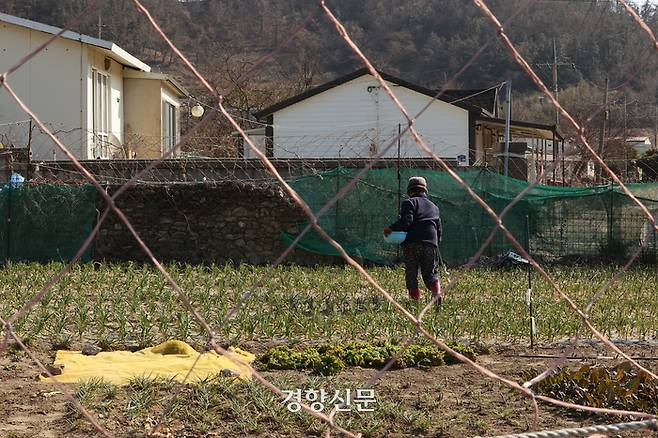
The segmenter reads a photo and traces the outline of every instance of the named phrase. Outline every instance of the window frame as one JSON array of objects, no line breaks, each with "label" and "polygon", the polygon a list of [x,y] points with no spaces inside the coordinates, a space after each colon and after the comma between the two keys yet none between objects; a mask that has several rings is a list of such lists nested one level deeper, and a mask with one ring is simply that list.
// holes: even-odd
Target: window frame
[{"label": "window frame", "polygon": [[179,106],[171,102],[170,100],[163,97],[161,107],[161,116],[162,128],[161,126],[162,141],[161,145],[163,154],[169,151],[178,143],[180,135],[179,132],[179,125],[180,121]]},{"label": "window frame", "polygon": [[91,101],[92,111],[92,154],[93,158],[98,158],[105,159],[109,158],[109,138],[111,130],[111,75],[93,67],[91,76],[92,82],[92,97]]}]

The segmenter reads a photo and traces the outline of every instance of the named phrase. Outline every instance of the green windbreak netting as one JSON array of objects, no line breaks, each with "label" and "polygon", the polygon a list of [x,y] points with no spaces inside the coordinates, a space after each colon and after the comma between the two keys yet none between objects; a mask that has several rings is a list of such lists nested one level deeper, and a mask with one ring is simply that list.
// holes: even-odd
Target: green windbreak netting
[{"label": "green windbreak netting", "polygon": [[[446,262],[463,263],[474,255],[492,231],[495,223],[482,207],[446,173],[434,170],[402,168],[398,169],[377,169],[369,171],[363,179],[319,219],[322,227],[352,255],[374,263],[389,264],[399,260],[399,246],[383,242],[382,229],[397,219],[399,200],[405,198],[406,182],[410,176],[424,176],[428,182],[430,198],[440,207],[444,231],[441,253]],[[646,243],[645,256],[656,257],[656,235],[638,206],[615,186],[607,185],[584,188],[565,188],[540,185],[530,190],[523,200],[511,209],[504,218],[504,224],[525,247],[529,243],[532,253],[541,257],[621,258],[630,255],[638,246],[642,238]],[[528,187],[528,183],[488,171],[462,171],[458,175],[499,214],[519,192]],[[333,197],[359,170],[339,168],[331,171],[297,178],[289,181],[315,212]],[[652,214],[658,214],[658,184],[632,184],[628,187],[640,197]],[[297,246],[311,252],[328,255],[338,255],[336,251],[312,230]],[[494,256],[513,248],[499,230],[483,255]],[[285,232],[282,239],[289,245],[296,236]],[[399,197],[398,186],[402,193]]]},{"label": "green windbreak netting", "polygon": [[[72,186],[39,184],[35,186],[24,185],[20,187],[10,188],[6,185],[0,192],[0,262],[15,261],[45,262],[56,261],[68,261],[74,256],[92,230],[96,217],[96,190],[90,185],[79,187]],[[90,252],[87,251],[82,260],[90,260]]]}]

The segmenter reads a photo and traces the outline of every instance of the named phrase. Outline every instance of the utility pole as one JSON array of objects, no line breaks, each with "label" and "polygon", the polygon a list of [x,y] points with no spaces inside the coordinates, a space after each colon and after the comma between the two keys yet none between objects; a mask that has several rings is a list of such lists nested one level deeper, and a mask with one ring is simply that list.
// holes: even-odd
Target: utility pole
[{"label": "utility pole", "polygon": [[658,103],[653,106],[654,113],[653,138],[653,148],[654,150],[658,149]]},{"label": "utility pole", "polygon": [[397,150],[397,168],[398,190],[398,212],[401,207],[401,125],[399,122],[398,127]]},{"label": "utility pole", "polygon": [[[558,66],[571,66],[575,71],[576,67],[574,63],[566,61],[562,62],[558,62],[558,51],[557,42],[554,37],[552,41],[553,55],[553,59],[551,63],[544,63],[534,64],[534,66],[543,67],[551,67],[553,92],[555,98],[559,103]],[[560,121],[560,114],[557,106],[555,109],[555,125],[556,131],[559,127]],[[558,147],[555,141],[553,144],[553,162],[558,152]],[[555,180],[555,168],[554,170],[553,180]]]},{"label": "utility pole", "polygon": [[[568,62],[568,60],[562,62],[558,62],[558,56],[557,43],[556,39],[552,39],[553,51],[553,62],[545,63],[538,63],[532,65],[539,67],[550,67],[552,72],[552,78],[553,92],[556,99],[559,103],[558,88],[558,66],[571,66],[575,71],[576,67],[573,62]],[[555,112],[555,121],[556,129],[559,125],[559,112],[556,107]]]},{"label": "utility pole", "polygon": [[623,134],[624,142],[626,142],[627,132],[627,98],[625,94],[624,96],[623,111]]},{"label": "utility pole", "polygon": [[622,142],[624,153],[624,164],[626,182],[628,179],[628,164],[627,141],[627,99],[626,94],[624,94],[623,115],[623,144]]},{"label": "utility pole", "polygon": [[98,39],[102,39],[102,16],[101,11],[99,8],[98,15]]},{"label": "utility pole", "polygon": [[[556,41],[557,40],[553,39],[553,62],[552,67],[553,87],[555,99],[559,102],[558,95],[558,77],[557,68],[558,64],[557,59],[557,54]],[[559,125],[559,111],[557,107],[555,109],[555,123],[556,129]]]},{"label": "utility pole", "polygon": [[[603,158],[602,156],[604,147],[605,137],[606,123],[608,116],[608,97],[609,79],[606,75],[604,97],[603,101],[604,109],[602,116],[601,128],[599,138],[599,145],[597,153],[598,153],[599,157]],[[601,167],[598,172],[598,176],[599,182],[602,178],[602,173],[603,171]]]},{"label": "utility pole", "polygon": [[[553,76],[553,86],[555,99],[559,102],[558,89],[557,61],[557,54],[556,41],[557,40],[553,39],[553,66],[552,70]],[[552,160],[554,164],[557,153],[556,137],[554,131],[552,145],[553,149],[552,154]],[[557,131],[559,124],[559,111],[556,105],[555,110],[555,131]],[[555,182],[556,176],[556,169],[553,165],[553,182]]]},{"label": "utility pole", "polygon": [[654,137],[653,148],[654,150],[658,149],[658,103],[654,105],[655,114],[654,127]]},{"label": "utility pole", "polygon": [[508,79],[506,89],[506,108],[505,131],[505,139],[504,162],[504,176],[509,176],[509,154],[510,132],[511,108],[511,89],[512,81]]}]

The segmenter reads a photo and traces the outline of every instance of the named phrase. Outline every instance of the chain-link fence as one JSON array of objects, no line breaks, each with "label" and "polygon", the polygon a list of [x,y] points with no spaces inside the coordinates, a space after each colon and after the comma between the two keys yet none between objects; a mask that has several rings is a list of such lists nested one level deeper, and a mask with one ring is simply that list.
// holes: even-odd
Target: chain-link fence
[{"label": "chain-link fence", "polygon": [[[479,193],[476,178],[458,174],[426,144],[413,125],[419,114],[409,114],[390,86],[381,76],[351,37],[350,33],[325,2],[321,1],[309,17],[289,34],[275,50],[256,62],[252,69],[256,69],[299,35],[308,22],[321,15],[378,82],[382,90],[395,104],[406,120],[401,134],[409,134],[423,151],[445,171],[444,178],[450,178],[462,191],[462,198],[468,196],[476,207],[487,216],[491,228],[488,233],[477,230],[478,238],[466,268],[470,268],[500,238],[506,238],[509,246],[528,260],[531,265],[582,322],[581,330],[586,329],[616,354],[625,359],[635,368],[658,380],[656,374],[623,351],[592,324],[588,316],[589,310],[617,278],[618,274],[592,299],[585,309],[580,308],[523,244],[524,214],[513,214],[515,208],[523,209],[532,201],[533,191],[546,175],[541,175],[535,183],[507,191],[488,193]],[[139,0],[132,0],[135,8],[199,82],[217,101],[216,110],[210,111],[199,124],[203,124],[220,113],[244,139],[249,147],[276,179],[288,196],[299,206],[309,219],[309,225],[292,241],[290,247],[270,266],[275,267],[284,260],[291,250],[311,229],[339,255],[416,330],[417,335],[422,336],[457,360],[469,365],[484,377],[493,379],[527,397],[538,412],[538,401],[565,408],[581,410],[603,414],[632,415],[638,418],[654,417],[647,413],[588,407],[537,394],[532,386],[547,376],[566,358],[566,353],[536,378],[523,384],[503,377],[456,351],[428,330],[423,320],[433,301],[416,315],[406,309],[349,254],[350,248],[344,247],[324,229],[323,222],[346,196],[354,196],[357,203],[367,201],[351,191],[369,173],[371,165],[386,153],[386,147],[361,171],[349,176],[314,205],[308,205],[293,183],[289,184],[246,134],[240,124],[223,105],[223,94],[215,89],[166,35],[145,6]],[[514,16],[504,24],[494,15],[483,0],[473,0],[474,4],[492,24],[504,47],[578,134],[576,140],[580,148],[589,154],[602,171],[619,186],[614,190],[602,189],[603,194],[594,195],[592,209],[601,211],[592,217],[566,218],[559,213],[560,203],[551,204],[549,214],[557,219],[544,227],[544,232],[557,233],[569,229],[558,226],[565,220],[572,221],[575,229],[608,224],[602,233],[598,229],[593,239],[609,246],[611,251],[618,247],[613,239],[626,239],[626,231],[631,235],[636,233],[642,216],[646,223],[635,251],[630,257],[625,269],[644,251],[649,240],[645,237],[658,228],[651,206],[647,200],[635,195],[632,188],[624,184],[590,144],[583,129],[561,105],[536,74],[508,36],[507,29]],[[0,76],[0,84],[22,110],[93,185],[107,205],[93,229],[70,263],[16,312],[2,319],[4,337],[3,350],[10,339],[26,352],[46,374],[53,375],[23,342],[14,329],[16,320],[30,311],[87,251],[100,227],[110,213],[116,214],[131,233],[148,258],[180,298],[181,302],[207,334],[208,343],[217,354],[224,355],[250,368],[250,365],[223,347],[201,312],[194,307],[184,290],[143,241],[115,200],[132,187],[145,169],[110,196],[98,182],[32,110],[18,89],[12,86],[14,78],[23,73],[17,69],[41,54],[50,43],[62,34],[63,29]],[[350,431],[340,425],[337,407],[328,415],[317,412],[308,404],[301,404],[301,410],[326,424],[326,437],[333,431],[352,437],[360,436],[354,431]],[[106,436],[112,435],[95,416],[83,407],[63,385],[60,389],[100,433]],[[648,56],[655,57],[658,44],[652,31],[626,1],[619,0],[619,5],[624,8],[648,36],[654,48]],[[253,378],[282,398],[285,393],[252,368]],[[250,288],[227,317],[232,318],[239,307],[248,306],[254,288]],[[366,387],[375,384],[400,355],[396,356],[366,383]],[[69,24],[69,28],[94,10],[100,2],[95,1]],[[487,44],[478,49],[471,60],[456,74],[455,79],[482,53]],[[188,139],[184,137],[177,146],[162,158],[170,157]],[[346,243],[358,238],[354,233],[344,236]],[[448,290],[460,279],[456,278],[443,289]],[[630,210],[634,219],[626,222]],[[477,226],[487,227],[483,219]],[[623,204],[617,193],[624,194]],[[528,0],[525,7],[536,3]],[[497,41],[493,34],[490,42]],[[343,226],[346,233],[351,229]],[[366,215],[365,220],[373,219]]]},{"label": "chain-link fence", "polygon": [[[40,184],[33,186],[25,184],[18,187],[8,184],[0,192],[0,216],[2,220],[0,227],[0,241],[3,245],[0,249],[0,259],[4,262],[35,262],[46,263],[54,261],[67,262],[72,259],[91,231],[97,216],[96,202],[96,191],[90,185],[78,186]],[[91,260],[91,251],[87,249],[80,260],[87,261]]]},{"label": "chain-link fence", "polygon": [[[645,236],[649,222],[632,200],[614,184],[584,188],[537,186],[531,188],[527,195],[508,212],[503,222],[508,230],[518,236],[531,253],[545,262],[574,261],[617,261],[626,259],[642,238],[646,239],[643,256],[648,261],[656,259],[655,233],[651,232]],[[373,263],[391,264],[400,260],[397,245],[387,244],[380,239],[381,230],[396,219],[392,213],[399,210],[400,202],[406,198],[406,193],[400,189],[411,175],[423,175],[428,182],[429,196],[440,207],[444,234],[441,249],[444,261],[451,264],[465,264],[486,239],[494,224],[491,218],[447,173],[418,169],[372,169],[320,219],[321,226],[352,255]],[[487,170],[473,170],[457,173],[495,212],[500,213],[519,192],[529,187],[527,183]],[[339,192],[343,184],[354,177],[356,170],[340,168],[332,171],[301,177],[289,182],[313,209],[319,208]],[[298,245],[305,250],[327,255],[337,255],[337,251],[315,233],[309,233]],[[658,191],[658,184],[637,184],[629,186],[633,192],[643,197],[643,202],[653,213],[658,207],[657,201],[654,197]],[[506,237],[499,233],[484,251],[484,256],[493,257],[513,249]],[[286,242],[292,242],[296,236],[292,234],[285,234]]]}]

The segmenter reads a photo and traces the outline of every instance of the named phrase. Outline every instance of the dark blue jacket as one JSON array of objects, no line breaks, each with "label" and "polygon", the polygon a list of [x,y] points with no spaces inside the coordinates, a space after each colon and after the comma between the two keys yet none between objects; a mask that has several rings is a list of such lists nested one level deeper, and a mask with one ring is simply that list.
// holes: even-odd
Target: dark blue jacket
[{"label": "dark blue jacket", "polygon": [[422,243],[429,244],[437,248],[441,241],[442,227],[440,218],[439,209],[432,201],[428,199],[426,194],[422,193],[402,202],[399,220],[388,227],[394,231],[407,231],[407,236],[404,243]]}]

